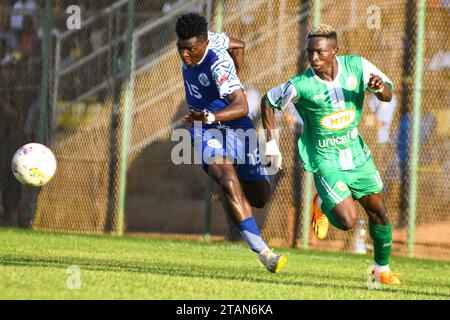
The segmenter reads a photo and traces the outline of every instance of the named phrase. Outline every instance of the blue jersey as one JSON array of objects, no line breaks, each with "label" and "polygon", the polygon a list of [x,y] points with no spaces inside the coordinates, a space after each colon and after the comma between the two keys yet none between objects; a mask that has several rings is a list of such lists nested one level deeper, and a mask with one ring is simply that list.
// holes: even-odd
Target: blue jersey
[{"label": "blue jersey", "polygon": [[[226,96],[234,92],[235,90],[244,89],[237,75],[233,60],[228,53],[226,49],[229,43],[228,39],[224,34],[218,35],[209,32],[208,36],[210,40],[204,58],[193,68],[187,67],[183,62],[182,71],[187,103],[189,108],[198,111],[203,111],[216,112],[225,108],[230,103],[226,100]],[[234,129],[239,128],[247,128],[253,124],[249,117],[245,116],[231,121],[215,123],[207,127],[223,126],[227,126]]]}]

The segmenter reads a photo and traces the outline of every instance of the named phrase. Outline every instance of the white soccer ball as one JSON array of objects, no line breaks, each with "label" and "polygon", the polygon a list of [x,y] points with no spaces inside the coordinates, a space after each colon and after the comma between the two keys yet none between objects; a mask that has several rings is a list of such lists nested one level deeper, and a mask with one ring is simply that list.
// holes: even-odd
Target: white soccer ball
[{"label": "white soccer ball", "polygon": [[36,187],[43,186],[51,180],[55,173],[57,165],[56,159],[52,151],[44,145],[37,143],[30,143],[23,146],[17,150],[13,157],[11,165],[14,176],[20,183]]}]

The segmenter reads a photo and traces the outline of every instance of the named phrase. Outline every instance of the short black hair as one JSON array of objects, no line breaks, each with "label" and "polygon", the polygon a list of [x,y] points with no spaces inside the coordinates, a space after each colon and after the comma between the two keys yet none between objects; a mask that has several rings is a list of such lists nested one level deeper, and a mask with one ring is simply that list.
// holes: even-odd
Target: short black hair
[{"label": "short black hair", "polygon": [[176,23],[176,34],[180,40],[186,40],[194,37],[207,39],[208,35],[208,25],[205,17],[199,15],[195,13],[189,13],[179,17]]}]

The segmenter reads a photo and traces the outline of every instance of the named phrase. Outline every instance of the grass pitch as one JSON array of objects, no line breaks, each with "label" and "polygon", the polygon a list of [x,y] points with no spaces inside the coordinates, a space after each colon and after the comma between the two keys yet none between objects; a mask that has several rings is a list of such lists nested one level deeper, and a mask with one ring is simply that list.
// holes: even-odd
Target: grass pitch
[{"label": "grass pitch", "polygon": [[[233,300],[248,299],[292,299],[450,299],[450,264],[446,262],[393,257],[391,263],[391,269],[402,273],[403,286],[399,287],[384,286],[381,290],[368,290],[366,269],[372,263],[372,257],[348,254],[287,249],[276,250],[288,256],[288,263],[279,274],[271,274],[258,264],[256,255],[249,251],[245,244],[213,243],[103,236],[87,236],[46,233],[6,229],[0,229],[0,299],[221,299]],[[68,279],[73,276],[67,273],[68,268],[75,265],[80,269],[80,289],[69,290]]]}]

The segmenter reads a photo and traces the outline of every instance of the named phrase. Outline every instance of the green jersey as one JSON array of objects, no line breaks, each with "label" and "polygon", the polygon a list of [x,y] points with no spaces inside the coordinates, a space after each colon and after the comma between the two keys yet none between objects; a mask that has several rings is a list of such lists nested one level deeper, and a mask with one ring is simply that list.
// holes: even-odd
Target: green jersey
[{"label": "green jersey", "polygon": [[371,90],[367,86],[371,73],[378,75],[393,89],[392,81],[372,64],[361,56],[338,56],[338,73],[333,81],[324,81],[317,76],[311,67],[303,73],[293,77],[287,82],[270,90],[266,95],[267,100],[272,108],[283,110],[292,102],[304,123],[303,133],[298,142],[299,153],[306,171],[317,173],[328,172],[333,169],[342,170],[351,170],[365,164],[370,158],[370,150],[360,135],[357,127],[360,121],[364,99],[365,90]]}]

